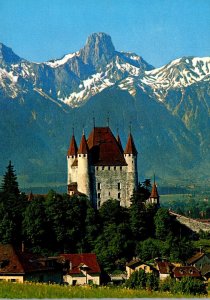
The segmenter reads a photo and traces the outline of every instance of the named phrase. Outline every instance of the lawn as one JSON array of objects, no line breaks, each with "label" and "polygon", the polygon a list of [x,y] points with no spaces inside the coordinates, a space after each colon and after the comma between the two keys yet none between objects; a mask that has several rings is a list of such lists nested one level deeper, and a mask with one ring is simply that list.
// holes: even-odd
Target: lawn
[{"label": "lawn", "polygon": [[192,298],[192,296],[181,295],[181,294],[176,295],[172,295],[168,293],[160,292],[151,292],[143,290],[133,290],[115,287],[92,287],[88,286],[80,287],[64,286],[43,284],[27,283],[22,284],[20,283],[14,283],[0,282],[0,298],[63,298],[181,298],[185,297]]}]

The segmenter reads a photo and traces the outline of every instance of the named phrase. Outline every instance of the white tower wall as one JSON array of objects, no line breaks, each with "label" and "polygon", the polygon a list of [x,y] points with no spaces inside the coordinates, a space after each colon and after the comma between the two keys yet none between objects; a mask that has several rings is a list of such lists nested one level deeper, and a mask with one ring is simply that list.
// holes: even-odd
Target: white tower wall
[{"label": "white tower wall", "polygon": [[86,154],[78,154],[78,166],[77,177],[78,191],[85,194],[90,198],[90,185],[89,170],[88,155]]}]

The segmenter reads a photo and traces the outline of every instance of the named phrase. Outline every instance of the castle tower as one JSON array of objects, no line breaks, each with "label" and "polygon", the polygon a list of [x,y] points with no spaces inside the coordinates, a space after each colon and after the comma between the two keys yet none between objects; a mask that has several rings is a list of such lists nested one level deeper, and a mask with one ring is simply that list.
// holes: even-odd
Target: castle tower
[{"label": "castle tower", "polygon": [[155,175],[154,177],[154,183],[152,189],[151,194],[149,198],[149,203],[156,204],[159,208],[160,204],[159,198],[160,198],[158,193],[157,186],[155,180]]},{"label": "castle tower", "polygon": [[124,151],[124,155],[127,165],[127,201],[130,201],[132,195],[135,188],[136,190],[138,182],[137,163],[137,151],[131,133],[130,133],[128,137],[128,140]]},{"label": "castle tower", "polygon": [[67,154],[67,171],[68,177],[67,181],[68,187],[72,182],[76,182],[77,180],[77,171],[74,165],[75,160],[77,160],[77,153],[78,149],[75,138],[74,133],[73,134],[70,143],[70,145]]},{"label": "castle tower", "polygon": [[89,175],[90,177],[89,170],[89,151],[87,143],[85,136],[85,134],[83,133],[79,148],[77,154],[78,166],[77,183],[77,187],[78,191],[85,194],[90,198],[90,180]]}]

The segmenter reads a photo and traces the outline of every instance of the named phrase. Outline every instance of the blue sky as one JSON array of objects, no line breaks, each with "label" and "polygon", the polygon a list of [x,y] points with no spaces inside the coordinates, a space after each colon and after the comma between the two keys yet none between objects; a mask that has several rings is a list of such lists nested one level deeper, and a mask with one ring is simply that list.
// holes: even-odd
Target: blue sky
[{"label": "blue sky", "polygon": [[130,51],[135,52],[140,55],[149,63],[157,67],[163,65],[176,58],[183,56],[210,56],[210,0],[72,0],[0,0],[0,42],[12,48],[15,53],[24,58],[37,62],[45,61],[54,58],[59,58],[68,53],[76,51],[83,47],[88,36],[94,32],[105,32],[111,35],[113,43],[116,49],[120,51]]}]

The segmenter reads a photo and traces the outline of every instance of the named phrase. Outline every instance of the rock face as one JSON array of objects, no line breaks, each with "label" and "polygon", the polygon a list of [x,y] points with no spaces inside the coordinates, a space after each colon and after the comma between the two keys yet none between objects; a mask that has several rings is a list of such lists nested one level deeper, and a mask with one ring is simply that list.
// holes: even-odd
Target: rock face
[{"label": "rock face", "polygon": [[93,65],[96,69],[100,70],[101,69],[108,64],[115,54],[115,49],[110,36],[104,33],[94,33],[88,37],[86,44],[83,49],[80,50],[80,54],[82,61],[86,64]]},{"label": "rock face", "polygon": [[162,182],[168,182],[188,180],[202,180],[206,185],[205,180],[209,173],[210,163],[210,87],[209,83],[210,65],[210,58],[186,57],[177,59],[160,68],[156,69],[134,53],[117,51],[114,47],[110,36],[104,33],[94,33],[88,39],[84,47],[75,53],[68,54],[60,59],[41,63],[33,63],[19,57],[9,48],[0,43],[0,132],[2,139],[0,165],[2,174],[10,158],[15,165],[21,181],[27,186],[44,182],[53,185],[57,182],[66,184],[66,171],[65,158],[72,127],[75,127],[75,135],[80,138],[83,126],[88,133],[92,127],[94,114],[97,126],[105,126],[108,113],[110,121],[110,127],[114,133],[118,128],[124,148],[130,124],[132,121],[132,131],[139,154],[139,176],[141,181],[145,177],[151,177],[154,171]]}]

